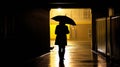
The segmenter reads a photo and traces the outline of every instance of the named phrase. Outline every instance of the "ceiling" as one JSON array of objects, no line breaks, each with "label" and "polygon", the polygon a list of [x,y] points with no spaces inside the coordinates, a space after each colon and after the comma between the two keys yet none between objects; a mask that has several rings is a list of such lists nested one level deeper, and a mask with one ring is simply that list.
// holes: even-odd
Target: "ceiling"
[{"label": "ceiling", "polygon": [[56,7],[54,8],[58,7],[69,8],[73,7],[76,8],[78,7],[83,8],[100,8],[113,7],[118,7],[119,3],[118,0],[112,0],[114,1],[110,0],[80,0],[68,1],[66,0],[62,1],[56,0],[58,1],[53,0],[52,2],[48,2],[49,7]]}]

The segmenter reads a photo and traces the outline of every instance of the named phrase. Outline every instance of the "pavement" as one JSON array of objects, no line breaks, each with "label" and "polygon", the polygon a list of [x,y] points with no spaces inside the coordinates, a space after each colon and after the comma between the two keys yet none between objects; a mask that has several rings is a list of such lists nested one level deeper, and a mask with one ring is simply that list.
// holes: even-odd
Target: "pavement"
[{"label": "pavement", "polygon": [[[75,41],[68,40],[68,45],[66,47],[65,55],[64,59],[65,58],[63,62],[60,62],[59,60],[58,51],[58,47],[57,45],[53,45],[54,48],[50,50],[51,51],[43,55],[36,58],[32,59],[28,61],[26,61],[26,63],[25,67],[111,67],[107,65],[106,60],[99,55],[95,54],[91,49],[92,49],[91,42],[87,42]],[[55,41],[51,41],[51,44],[55,43],[53,42]]]}]

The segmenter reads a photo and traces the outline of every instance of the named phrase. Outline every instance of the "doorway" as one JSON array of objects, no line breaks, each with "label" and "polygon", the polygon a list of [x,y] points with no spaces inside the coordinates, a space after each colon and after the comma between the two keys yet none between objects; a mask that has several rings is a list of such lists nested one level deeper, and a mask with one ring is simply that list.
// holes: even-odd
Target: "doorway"
[{"label": "doorway", "polygon": [[54,46],[55,36],[56,38],[55,31],[56,25],[60,24],[59,23],[58,21],[55,21],[51,19],[53,17],[59,15],[65,15],[71,18],[75,21],[76,25],[77,26],[67,25],[70,32],[67,36],[68,44],[69,46],[69,42],[72,41],[88,42],[91,44],[92,38],[92,17],[91,8],[51,8],[50,11],[50,16],[49,18],[50,22],[49,20],[50,28],[50,47],[53,47]]}]

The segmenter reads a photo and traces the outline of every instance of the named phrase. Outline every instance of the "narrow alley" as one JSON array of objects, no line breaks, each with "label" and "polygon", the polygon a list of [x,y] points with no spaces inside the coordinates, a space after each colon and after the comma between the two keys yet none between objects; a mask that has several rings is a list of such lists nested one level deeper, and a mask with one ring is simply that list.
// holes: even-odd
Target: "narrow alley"
[{"label": "narrow alley", "polygon": [[[59,59],[57,51],[58,53],[58,47],[55,45],[54,47],[50,52],[43,55],[27,62],[26,61],[26,66],[24,67],[106,67],[106,62],[102,57],[97,55],[98,54],[94,54],[91,50],[91,46],[90,42],[86,42],[74,41],[70,41],[69,39],[68,44],[68,46],[66,48],[65,59],[63,63],[61,63],[60,64]],[[54,43],[54,41],[51,42]]]}]

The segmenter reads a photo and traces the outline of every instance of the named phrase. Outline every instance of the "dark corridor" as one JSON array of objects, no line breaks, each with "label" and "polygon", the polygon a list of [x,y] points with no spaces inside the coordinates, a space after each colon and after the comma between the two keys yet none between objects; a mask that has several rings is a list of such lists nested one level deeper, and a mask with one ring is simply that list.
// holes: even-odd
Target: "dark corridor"
[{"label": "dark corridor", "polygon": [[[3,2],[4,5],[10,5],[1,8],[0,19],[0,35],[1,53],[2,63],[5,67],[10,66],[14,67],[19,66],[21,67],[22,64],[24,64],[24,62],[35,58],[40,56],[48,52],[50,52],[50,36],[49,31],[50,33],[49,26],[49,12],[50,8],[56,8],[60,6],[64,8],[84,8],[88,7],[92,9],[92,47],[91,47],[94,52],[100,55],[105,58],[105,61],[107,58],[107,62],[113,63],[113,65],[119,66],[120,58],[119,59],[120,54],[119,45],[119,26],[120,28],[119,23],[120,9],[116,8],[119,7],[114,5],[114,4],[119,5],[117,1],[116,0],[114,1],[108,1],[106,5],[106,1],[97,1],[96,3],[90,2],[88,0],[87,4],[89,5],[86,5],[86,2],[82,1],[83,2],[78,1],[74,2],[67,2],[69,3],[64,2],[60,3],[61,2],[54,2],[56,1],[45,3],[47,2],[20,2],[22,4],[16,4],[19,2],[14,3],[9,3]],[[104,21],[103,19],[104,30],[101,30],[101,26],[97,27],[96,20],[104,17],[105,19]],[[108,47],[105,47],[105,52],[102,52],[97,49],[101,49],[101,44]],[[107,20],[107,18],[111,18],[108,20],[110,21],[110,27],[109,26],[106,25],[109,24],[109,22]],[[104,31],[104,33],[99,33],[101,32],[97,30],[98,27],[101,31]],[[108,9],[112,7],[112,12],[110,15],[111,10]],[[104,39],[103,38],[102,40],[103,36],[107,36]],[[115,19],[116,15],[119,18]],[[100,4],[103,3],[103,5]],[[110,30],[109,32],[109,28],[110,28]],[[44,5],[39,5],[42,4]],[[109,39],[110,37],[110,41]]]}]

